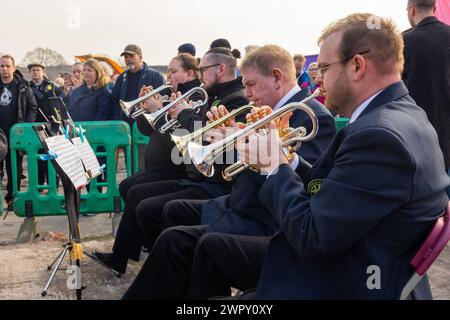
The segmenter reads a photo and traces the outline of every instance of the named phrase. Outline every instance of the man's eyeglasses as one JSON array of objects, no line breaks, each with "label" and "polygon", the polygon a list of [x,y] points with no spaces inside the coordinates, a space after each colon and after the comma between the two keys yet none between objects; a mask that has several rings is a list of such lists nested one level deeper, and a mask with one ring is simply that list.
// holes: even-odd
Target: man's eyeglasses
[{"label": "man's eyeglasses", "polygon": [[219,63],[217,64],[215,64],[202,67],[199,68],[200,73],[203,74],[207,69],[213,67],[218,66],[221,64]]},{"label": "man's eyeglasses", "polygon": [[331,66],[339,63],[344,64],[351,60],[355,55],[359,54],[361,55],[366,54],[370,52],[370,50],[365,50],[367,51],[353,53],[352,55],[342,60],[336,61],[331,63],[319,65],[318,69],[319,75],[322,75],[322,77],[325,73]]}]

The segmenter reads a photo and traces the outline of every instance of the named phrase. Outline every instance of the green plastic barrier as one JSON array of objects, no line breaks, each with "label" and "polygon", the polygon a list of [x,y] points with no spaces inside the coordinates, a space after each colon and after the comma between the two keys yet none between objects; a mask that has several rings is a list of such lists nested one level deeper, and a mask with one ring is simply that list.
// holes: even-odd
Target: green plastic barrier
[{"label": "green plastic barrier", "polygon": [[337,131],[339,131],[346,126],[350,119],[348,118],[343,117],[339,118],[335,118],[336,126]]},{"label": "green plastic barrier", "polygon": [[[38,152],[43,148],[33,128],[38,123],[22,123],[14,125],[11,129],[11,136],[10,140],[14,199],[14,211],[16,215],[22,217],[58,215],[66,215],[63,192],[58,193],[56,181],[56,173],[52,164],[48,161],[48,185],[38,185]],[[106,182],[98,182],[94,178],[90,183],[88,193],[82,192],[80,202],[80,213],[98,213],[121,212],[123,205],[119,192],[116,173],[117,167],[117,160],[116,155],[119,148],[123,149],[125,153],[127,175],[131,174],[130,148],[131,142],[130,130],[127,123],[120,121],[101,121],[97,122],[79,122],[85,131],[85,135],[97,156],[106,158]],[[24,186],[21,191],[18,190],[17,181],[17,151],[27,154],[28,176],[28,186]],[[103,152],[96,151],[98,147],[104,147]],[[102,193],[97,187],[102,187]]]},{"label": "green plastic barrier", "polygon": [[145,135],[140,132],[137,126],[137,125],[136,121],[133,126],[132,133],[133,154],[133,173],[135,173],[139,171],[139,163],[138,165],[139,160],[138,149],[138,145],[146,145],[150,142],[150,137]]}]

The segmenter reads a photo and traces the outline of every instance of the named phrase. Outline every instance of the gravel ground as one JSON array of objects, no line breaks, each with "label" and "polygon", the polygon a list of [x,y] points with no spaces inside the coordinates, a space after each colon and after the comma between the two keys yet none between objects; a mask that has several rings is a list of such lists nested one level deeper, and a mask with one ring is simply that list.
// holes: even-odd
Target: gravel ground
[{"label": "gravel ground", "polygon": [[[10,213],[5,220],[0,217],[0,299],[32,300],[37,299],[75,299],[74,290],[68,289],[66,282],[69,276],[65,270],[60,270],[56,275],[46,297],[41,297],[41,293],[50,275],[47,265],[53,261],[62,249],[63,241],[44,241],[37,239],[33,242],[22,244],[15,244],[16,236],[23,219]],[[101,265],[87,257],[82,260],[82,283],[87,287],[83,292],[83,299],[102,300],[111,300],[120,299],[136,276],[147,256],[143,255],[139,263],[130,262],[127,272],[123,277],[119,278]],[[94,216],[81,216],[79,224],[83,240],[83,247],[88,252],[94,249],[102,251],[110,251],[113,243],[112,230],[112,217],[108,214],[99,214]],[[429,277],[435,299],[441,299],[450,300],[450,249],[448,245],[443,253],[429,271]],[[40,234],[44,235],[47,231],[67,233],[68,224],[66,216],[57,216],[53,217],[42,217],[36,218],[40,229]],[[125,176],[123,165],[119,167],[119,179]],[[62,265],[67,267],[68,257]],[[5,178],[2,183],[4,188]]]}]

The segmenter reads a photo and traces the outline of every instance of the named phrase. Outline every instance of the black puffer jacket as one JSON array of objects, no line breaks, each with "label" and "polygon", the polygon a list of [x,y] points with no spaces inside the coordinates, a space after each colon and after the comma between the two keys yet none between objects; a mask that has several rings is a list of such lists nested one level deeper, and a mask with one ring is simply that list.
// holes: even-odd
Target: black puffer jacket
[{"label": "black puffer jacket", "polygon": [[[172,150],[175,146],[170,137],[169,132],[163,135],[159,132],[159,128],[165,123],[164,118],[157,122],[157,130],[154,130],[143,115],[141,115],[136,119],[139,130],[144,134],[152,137],[145,151],[145,169],[147,173],[157,170],[164,169],[168,169],[178,171],[184,176],[185,174],[185,169],[183,164],[174,164],[171,157]],[[200,86],[200,82],[198,79],[179,85],[177,89],[179,91],[183,94],[192,88]]]},{"label": "black puffer jacket", "polygon": [[[206,113],[212,106],[222,104],[230,111],[249,103],[249,101],[244,94],[244,88],[242,84],[242,79],[240,78],[227,82],[214,85],[213,87],[207,90],[209,97],[208,104],[202,107],[197,111],[188,109],[181,111],[177,119],[181,122],[181,127],[191,132],[194,128],[194,121],[201,121],[205,125],[207,120]],[[214,165],[214,169],[215,173],[213,177],[207,178],[200,173],[191,163],[186,166],[186,171],[189,179],[193,185],[197,185],[201,187],[213,197],[228,193],[231,187],[230,183],[225,181],[222,177],[222,170],[228,165]],[[238,117],[238,121],[241,121],[246,118],[243,116]],[[185,184],[190,184],[186,182]]]},{"label": "black puffer jacket", "polygon": [[16,70],[14,74],[14,80],[18,85],[19,87],[17,101],[17,106],[18,114],[17,121],[18,123],[25,122],[34,122],[36,119],[38,111],[38,106],[35,99],[33,92],[28,83],[23,77],[23,76],[19,70]]}]

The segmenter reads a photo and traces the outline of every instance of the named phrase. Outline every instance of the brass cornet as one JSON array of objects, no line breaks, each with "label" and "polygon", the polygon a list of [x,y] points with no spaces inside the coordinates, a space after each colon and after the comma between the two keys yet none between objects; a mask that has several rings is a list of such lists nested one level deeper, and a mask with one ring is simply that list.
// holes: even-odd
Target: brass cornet
[{"label": "brass cornet", "polygon": [[171,133],[171,138],[177,147],[181,155],[184,156],[186,151],[187,144],[191,141],[196,141],[200,138],[208,131],[226,123],[226,122],[235,117],[239,114],[250,111],[254,107],[252,103],[248,105],[245,105],[233,110],[226,115],[212,122],[207,124],[203,127],[189,134],[182,136],[178,136]]},{"label": "brass cornet", "polygon": [[164,107],[157,111],[150,114],[145,114],[145,116],[152,127],[155,128],[156,122],[164,116],[165,116],[166,123],[159,129],[160,133],[164,134],[170,129],[179,126],[179,122],[175,119],[168,120],[168,113],[169,109],[176,105],[184,100],[188,100],[190,97],[196,93],[199,93],[203,95],[203,100],[199,100],[194,102],[192,108],[195,109],[206,104],[208,100],[208,96],[207,92],[203,89],[203,85],[199,87],[196,87],[191,89],[179,97],[178,97],[170,103]]},{"label": "brass cornet", "polygon": [[[145,109],[139,108],[140,103],[145,100],[167,89],[175,92],[170,84],[165,84],[155,89],[148,93],[143,96],[131,101],[126,102],[122,100],[119,101],[120,106],[123,111],[127,117],[131,117],[134,119],[140,115],[146,113]],[[168,101],[169,97],[167,95],[162,97],[163,102]]]},{"label": "brass cornet", "polygon": [[[306,135],[305,128],[289,129],[285,139],[283,139],[283,146],[287,146],[293,144],[308,141],[314,138],[318,131],[318,120],[313,110],[304,103],[320,95],[319,89],[316,92],[299,102],[290,103],[264,117],[218,142],[206,146],[202,146],[192,141],[187,143],[187,151],[194,165],[201,173],[207,177],[212,177],[214,174],[214,168],[213,164],[216,158],[225,152],[229,147],[233,146],[236,140],[241,139],[254,134],[256,130],[266,127],[273,119],[280,118],[289,112],[296,110],[301,110],[306,112],[311,119],[313,124],[311,132]],[[248,167],[248,164],[236,162],[227,174],[234,175]]]}]

